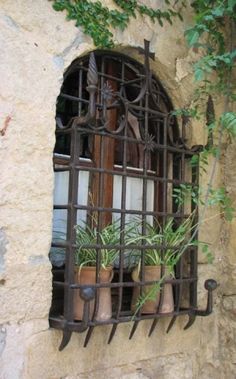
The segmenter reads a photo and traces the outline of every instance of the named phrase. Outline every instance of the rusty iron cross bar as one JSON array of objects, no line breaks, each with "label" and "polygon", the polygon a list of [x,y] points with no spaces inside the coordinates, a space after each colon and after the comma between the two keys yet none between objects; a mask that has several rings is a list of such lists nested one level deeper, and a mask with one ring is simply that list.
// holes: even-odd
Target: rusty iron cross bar
[{"label": "rusty iron cross bar", "polygon": [[[143,54],[145,57],[146,58],[148,59],[149,57],[153,60],[155,60],[155,54],[154,52],[150,52],[150,41],[147,41],[145,38],[144,41],[144,48],[139,47],[137,48],[139,53],[139,54]],[[145,62],[146,64],[146,61]]]}]

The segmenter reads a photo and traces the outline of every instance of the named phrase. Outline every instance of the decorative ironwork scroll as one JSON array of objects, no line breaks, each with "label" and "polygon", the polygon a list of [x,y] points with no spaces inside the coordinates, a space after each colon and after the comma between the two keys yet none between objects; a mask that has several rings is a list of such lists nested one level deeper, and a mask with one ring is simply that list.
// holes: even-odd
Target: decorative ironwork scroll
[{"label": "decorative ironwork scroll", "polygon": [[[65,75],[65,79],[58,99],[56,121],[57,126],[56,133],[57,138],[54,156],[54,170],[60,181],[56,190],[59,195],[54,206],[54,235],[50,254],[53,266],[53,302],[50,314],[50,326],[64,331],[60,351],[67,345],[73,332],[83,332],[87,330],[84,345],[88,344],[94,328],[99,325],[112,324],[108,344],[113,340],[118,324],[133,320],[133,326],[128,338],[132,338],[141,320],[152,320],[148,336],[153,334],[159,320],[167,315],[172,317],[167,332],[172,328],[178,316],[186,314],[189,318],[185,330],[192,325],[196,317],[209,315],[213,310],[212,293],[216,286],[216,282],[208,279],[204,285],[209,294],[205,311],[197,308],[197,248],[191,244],[176,262],[172,277],[164,277],[166,268],[162,258],[172,248],[174,255],[178,256],[178,251],[166,243],[155,243],[153,247],[160,255],[160,272],[159,301],[154,311],[145,313],[141,308],[134,311],[131,304],[135,291],[142,295],[145,291],[145,286],[154,286],[158,279],[147,280],[145,272],[145,258],[151,246],[141,242],[128,246],[125,239],[125,227],[139,220],[140,242],[147,233],[148,228],[159,224],[163,229],[169,220],[173,220],[173,231],[193,213],[197,219],[196,205],[189,201],[177,204],[172,195],[184,185],[195,189],[198,185],[198,168],[190,165],[191,158],[200,151],[201,146],[190,147],[186,140],[188,120],[183,117],[181,129],[172,111],[173,107],[159,80],[151,72],[149,58],[154,59],[154,54],[149,52],[149,42],[144,40],[144,49],[139,49],[144,56],[144,66],[126,56],[108,52],[93,52],[88,56],[76,60]],[[84,247],[96,252],[95,273],[95,283],[77,283],[75,276],[75,253],[79,250],[75,225],[87,225],[92,231],[96,231],[95,238]],[[117,251],[117,258],[114,262],[113,277],[111,282],[102,283],[100,279],[102,252],[110,250]],[[102,292],[111,293],[112,303],[112,316],[104,319],[98,317]],[[100,240],[103,229],[112,223],[119,225],[119,240],[111,244]],[[173,308],[163,312],[166,284],[173,290]],[[84,305],[81,320],[75,319],[75,294],[78,290]],[[139,272],[138,279],[134,281],[132,271],[136,262],[132,254],[133,250],[139,254]],[[67,200],[57,201],[65,198],[68,193]],[[65,189],[63,182],[69,185]]]}]

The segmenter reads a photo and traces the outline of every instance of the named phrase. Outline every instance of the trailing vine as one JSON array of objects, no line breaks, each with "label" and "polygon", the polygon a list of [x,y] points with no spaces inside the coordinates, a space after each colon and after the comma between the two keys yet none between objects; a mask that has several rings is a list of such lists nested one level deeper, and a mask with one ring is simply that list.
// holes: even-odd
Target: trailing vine
[{"label": "trailing vine", "polygon": [[93,38],[94,45],[101,48],[112,48],[114,45],[113,34],[111,28],[123,30],[128,26],[131,18],[136,18],[137,14],[149,17],[153,22],[158,21],[161,27],[166,20],[169,24],[172,24],[172,18],[177,17],[182,20],[181,10],[185,5],[185,1],[181,0],[172,1],[168,0],[164,1],[167,6],[166,10],[156,9],[152,8],[140,3],[136,0],[132,0],[128,1],[124,0],[112,0],[116,9],[111,9],[101,4],[103,3],[99,1],[83,0],[52,0],[53,4],[53,8],[57,11],[67,11],[67,20],[75,20],[77,27],[82,27],[83,32]]},{"label": "trailing vine", "polygon": [[[192,160],[192,165],[199,165],[202,173],[208,171],[209,161],[210,156],[214,156],[207,189],[199,188],[196,195],[196,188],[192,189],[184,185],[175,191],[174,196],[176,202],[183,203],[186,196],[191,196],[194,203],[197,201],[204,206],[201,215],[201,220],[204,220],[206,209],[209,206],[219,206],[226,220],[232,220],[234,213],[231,200],[224,187],[217,188],[213,188],[213,181],[215,174],[217,163],[220,159],[222,154],[222,146],[223,140],[230,140],[236,136],[236,114],[233,110],[233,105],[236,99],[236,87],[232,77],[234,71],[236,59],[236,49],[232,42],[236,40],[235,22],[236,24],[236,0],[200,0],[192,2],[192,6],[195,10],[194,25],[185,32],[185,34],[189,47],[193,49],[195,53],[199,53],[200,59],[193,66],[194,77],[197,85],[191,106],[186,109],[178,109],[172,113],[176,115],[181,115],[185,117],[200,119],[205,116],[205,110],[202,114],[201,107],[202,101],[211,103],[211,109],[208,110],[206,126],[208,130],[209,141],[201,153],[200,158],[194,156]],[[224,110],[220,116],[216,118],[214,112],[213,102],[223,98],[224,100]]]},{"label": "trailing vine", "polygon": [[[235,67],[236,48],[233,44],[235,34],[236,12],[236,0],[199,0],[193,2],[192,5],[196,13],[195,20],[195,24],[185,32],[188,44],[192,48],[202,56],[193,66],[195,80],[200,83],[195,93],[194,107],[191,111],[195,117],[199,117],[199,104],[202,98],[215,99],[224,97],[224,110],[220,116],[216,119],[212,109],[212,114],[208,115],[209,122],[207,123],[208,135],[213,135],[215,143],[207,144],[202,153],[201,157],[201,161],[203,168],[207,167],[210,155],[214,156],[212,167],[208,184],[203,202],[205,206],[200,218],[204,219],[206,207],[216,205],[220,206],[227,220],[231,220],[234,213],[231,200],[224,187],[213,189],[213,181],[217,163],[221,157],[223,138],[229,138],[236,137],[236,114],[233,110],[233,104],[236,99],[236,89],[235,84],[232,79],[233,71]],[[195,159],[192,164],[199,163]]]}]

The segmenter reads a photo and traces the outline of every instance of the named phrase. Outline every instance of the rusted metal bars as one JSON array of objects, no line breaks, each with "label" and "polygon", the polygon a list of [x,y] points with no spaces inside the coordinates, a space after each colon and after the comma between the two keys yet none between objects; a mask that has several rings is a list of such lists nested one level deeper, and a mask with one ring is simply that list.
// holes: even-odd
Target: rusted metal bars
[{"label": "rusted metal bars", "polygon": [[[198,172],[193,170],[192,179],[186,177],[186,162],[196,153],[196,149],[189,149],[185,144],[185,133],[179,134],[176,118],[169,115],[171,104],[158,81],[151,75],[149,59],[149,43],[145,41],[144,57],[145,61],[144,67],[122,55],[107,53],[90,54],[90,59],[83,58],[65,75],[65,83],[61,97],[67,111],[66,120],[71,115],[69,122],[64,126],[58,109],[57,122],[57,136],[69,135],[71,140],[70,156],[55,154],[55,161],[62,162],[60,166],[55,168],[55,172],[69,171],[69,195],[68,204],[55,204],[54,210],[67,210],[67,241],[58,243],[53,242],[52,246],[66,248],[65,273],[64,283],[54,279],[54,287],[64,287],[64,308],[63,319],[60,314],[51,316],[51,325],[64,331],[64,337],[60,348],[65,347],[73,331],[81,332],[88,328],[84,346],[88,344],[95,326],[111,324],[112,327],[108,341],[110,343],[116,331],[118,324],[132,320],[134,324],[130,334],[131,339],[141,320],[153,320],[148,334],[152,335],[158,320],[166,315],[159,313],[163,300],[163,283],[161,287],[160,301],[155,313],[149,315],[143,314],[141,308],[134,316],[130,309],[123,309],[125,289],[138,287],[142,296],[145,286],[156,282],[145,280],[145,255],[148,248],[145,241],[132,248],[139,249],[141,258],[140,279],[137,283],[131,280],[131,273],[125,266],[124,259],[127,249],[125,242],[125,226],[128,218],[138,217],[142,220],[141,235],[146,236],[146,222],[148,217],[158,220],[163,227],[171,216],[179,224],[190,215],[184,208],[178,209],[174,206],[169,207],[168,186],[173,190],[181,185],[192,186],[198,184]],[[116,282],[108,283],[100,283],[99,272],[101,265],[101,249],[110,246],[102,246],[99,235],[95,244],[86,246],[97,250],[96,275],[96,283],[91,286],[74,283],[74,254],[77,247],[75,226],[77,222],[77,214],[79,210],[87,211],[87,215],[94,213],[98,215],[96,227],[100,233],[102,228],[114,219],[114,215],[120,215],[120,238],[119,245],[113,246],[119,253],[119,263],[116,272]],[[171,283],[175,291],[175,307],[168,330],[172,327],[178,315],[185,314],[193,317],[197,304],[197,248],[192,248],[190,253],[189,271],[185,272],[183,263],[185,254],[181,256],[176,268],[176,278],[166,278],[164,283]],[[95,320],[99,304],[99,289],[108,287],[116,291],[116,301],[113,305],[113,314],[111,319],[103,321]],[[82,292],[87,306],[96,292],[93,316],[90,320],[86,307],[86,319],[79,322],[73,319],[73,291],[78,289]],[[128,180],[139,179],[142,186],[142,202],[141,209],[129,209],[127,205],[127,193]],[[78,204],[79,172],[87,171],[90,179],[88,191],[93,194],[96,201]],[[115,207],[112,200],[114,195],[114,182],[116,175],[121,181],[120,206]],[[152,182],[154,187],[153,210],[147,207],[148,181]],[[181,308],[183,285],[187,285],[189,293],[189,306]],[[172,248],[164,241],[161,246],[152,246],[161,251],[162,262],[168,249]],[[136,152],[138,164],[129,167],[129,155],[132,151]],[[74,90],[68,91],[76,69],[78,73]],[[213,285],[206,285],[209,292],[208,309],[211,307]],[[132,118],[139,127],[135,134],[130,125]],[[161,268],[161,277],[165,276],[165,268],[163,262]],[[87,73],[88,86],[84,88],[84,77]],[[89,149],[89,159],[81,152]],[[167,173],[172,164],[172,174]],[[116,163],[116,153],[120,161]]]}]

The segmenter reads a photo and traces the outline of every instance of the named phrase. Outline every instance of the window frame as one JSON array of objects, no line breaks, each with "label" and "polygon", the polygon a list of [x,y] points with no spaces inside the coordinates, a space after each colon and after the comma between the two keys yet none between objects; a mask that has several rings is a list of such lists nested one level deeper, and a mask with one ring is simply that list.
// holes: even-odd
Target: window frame
[{"label": "window frame", "polygon": [[[145,157],[152,154],[153,146],[159,149],[159,177],[148,170],[146,165],[142,168],[143,192],[143,199],[146,199],[147,183],[150,177],[154,182],[155,192],[159,193],[158,205],[154,204],[153,216],[161,217],[164,222],[168,216],[172,216],[181,221],[188,216],[183,205],[176,211],[172,202],[172,210],[168,211],[170,200],[168,193],[168,185],[172,188],[181,184],[198,185],[198,167],[192,167],[190,180],[186,181],[186,161],[190,161],[191,157],[199,152],[199,146],[192,148],[188,148],[184,139],[186,122],[182,122],[182,131],[180,131],[176,117],[172,116],[171,112],[173,108],[169,99],[158,80],[151,73],[149,63],[149,43],[145,40],[145,66],[123,55],[111,52],[99,52],[91,53],[87,69],[87,87],[88,99],[81,100],[84,89],[80,86],[78,96],[65,95],[69,99],[88,103],[87,113],[82,115],[80,106],[78,116],[72,117],[65,127],[58,117],[56,135],[71,134],[70,158],[54,154],[54,164],[55,172],[68,171],[69,175],[68,204],[54,206],[54,209],[67,209],[67,241],[51,244],[55,248],[67,248],[64,275],[64,279],[55,276],[53,282],[54,294],[57,288],[64,291],[64,307],[63,314],[56,314],[51,309],[50,325],[55,328],[63,330],[63,337],[60,347],[60,351],[66,346],[70,339],[72,332],[82,332],[86,330],[85,347],[88,343],[92,332],[96,325],[113,324],[109,339],[110,343],[120,322],[135,321],[129,337],[132,338],[141,320],[149,319],[153,320],[149,335],[154,331],[158,318],[167,316],[160,312],[160,305],[154,314],[144,314],[139,310],[137,314],[122,315],[121,308],[123,287],[143,287],[148,282],[144,280],[144,252],[141,259],[141,278],[139,283],[131,282],[123,282],[124,268],[122,255],[126,248],[124,239],[121,232],[120,244],[116,247],[120,252],[120,266],[117,271],[118,281],[110,283],[104,286],[113,289],[118,289],[118,306],[114,314],[109,320],[97,321],[94,317],[90,319],[87,311],[84,319],[80,322],[75,321],[73,317],[73,299],[75,290],[80,289],[87,308],[91,300],[97,301],[96,289],[104,287],[99,281],[99,259],[97,263],[96,285],[90,286],[84,286],[74,282],[74,255],[76,247],[76,234],[77,212],[79,208],[77,199],[78,189],[78,169],[85,169],[94,170],[96,175],[109,175],[113,178],[116,174],[128,177],[139,173],[139,168],[129,168],[123,164],[123,168],[115,164],[114,151],[111,165],[107,154],[105,167],[96,167],[96,160],[101,161],[105,150],[101,148],[96,151],[95,168],[93,160],[84,162],[78,153],[81,149],[78,135],[84,133],[85,128],[89,125],[89,135],[100,136],[95,144],[102,144],[103,138],[108,138],[106,149],[109,145],[109,139],[114,140],[119,137],[114,130],[108,130],[101,127],[101,131],[96,130],[94,121],[102,115],[103,122],[107,123],[107,107],[111,106],[111,90],[108,83],[104,99],[107,95],[108,100],[101,110],[96,102],[98,78],[106,75],[97,71],[96,64],[96,57],[120,57],[121,61],[136,67],[142,79],[138,100],[130,101],[121,92],[115,95],[120,101],[119,107],[123,107],[126,126],[128,121],[128,109],[143,113],[144,119],[144,131],[145,139],[138,142],[142,144]],[[176,278],[168,279],[163,282],[173,285],[175,296],[175,302],[174,311],[167,315],[172,317],[168,330],[173,326],[177,316],[185,314],[189,316],[189,326],[194,322],[197,306],[197,246],[191,246],[176,265]],[[86,206],[87,211],[108,212],[109,218],[100,217],[98,228],[108,224],[114,211],[112,204],[112,190],[109,190],[109,200],[92,207]],[[161,118],[162,135],[153,140],[148,130],[150,119],[154,114]],[[152,79],[159,87],[161,96],[166,99],[165,111],[160,110],[152,91]],[[78,64],[80,68],[88,58],[86,57],[78,60],[71,66],[65,75],[65,81]],[[188,287],[188,305],[184,307],[180,304],[183,299],[183,291],[186,283]],[[120,206],[121,226],[125,224],[124,218],[129,212]],[[172,180],[168,175],[168,159],[172,153]],[[143,207],[140,216],[146,219],[148,212],[145,204],[147,200],[143,200]],[[124,147],[129,139],[134,143],[138,141],[123,135]],[[185,277],[184,265],[187,258],[188,277]],[[161,277],[166,269],[161,264]],[[192,203],[189,212],[191,213],[196,206]],[[107,77],[113,80],[113,76],[108,71]],[[100,197],[103,184],[100,179]],[[145,252],[146,247],[142,244],[141,250]],[[141,108],[136,103],[143,101]],[[97,244],[96,248],[101,250],[101,245]],[[163,299],[163,291],[161,291],[161,303]],[[145,225],[141,233],[145,234]],[[151,101],[153,108],[149,105]],[[55,272],[60,271],[54,268]]]}]

